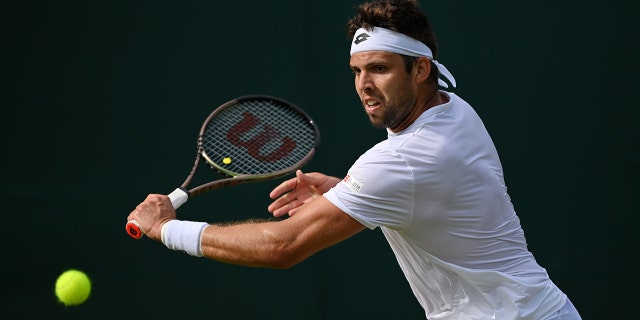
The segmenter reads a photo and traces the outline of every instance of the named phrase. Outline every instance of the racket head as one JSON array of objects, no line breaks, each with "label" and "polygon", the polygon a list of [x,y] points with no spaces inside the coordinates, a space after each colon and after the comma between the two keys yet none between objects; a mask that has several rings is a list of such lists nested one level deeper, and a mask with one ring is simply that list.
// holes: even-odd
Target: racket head
[{"label": "racket head", "polygon": [[263,180],[274,179],[293,172],[308,163],[317,151],[320,141],[320,131],[315,121],[304,111],[292,103],[279,98],[263,95],[248,95],[231,100],[220,106],[210,114],[203,124],[198,139],[198,149],[204,160],[213,169],[227,176],[239,179],[254,180]]}]

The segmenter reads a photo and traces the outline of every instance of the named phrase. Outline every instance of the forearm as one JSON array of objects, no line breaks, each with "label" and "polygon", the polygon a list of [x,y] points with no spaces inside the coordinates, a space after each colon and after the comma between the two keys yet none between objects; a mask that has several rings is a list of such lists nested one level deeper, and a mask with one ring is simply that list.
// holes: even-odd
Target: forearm
[{"label": "forearm", "polygon": [[307,257],[294,236],[281,232],[274,222],[263,222],[257,223],[253,222],[225,226],[217,225],[210,225],[204,231],[201,238],[201,249],[204,257],[221,262],[246,266],[285,269],[290,267],[303,260]]},{"label": "forearm", "polygon": [[304,260],[316,252],[335,244],[363,230],[364,226],[343,212],[324,197],[318,199],[301,207],[301,212],[284,220],[258,221],[251,221],[229,225],[209,225],[201,223],[185,221],[181,222],[176,221],[162,231],[162,241],[168,247],[174,250],[180,250],[196,256],[203,256],[210,259],[226,263],[255,267],[286,269]]}]

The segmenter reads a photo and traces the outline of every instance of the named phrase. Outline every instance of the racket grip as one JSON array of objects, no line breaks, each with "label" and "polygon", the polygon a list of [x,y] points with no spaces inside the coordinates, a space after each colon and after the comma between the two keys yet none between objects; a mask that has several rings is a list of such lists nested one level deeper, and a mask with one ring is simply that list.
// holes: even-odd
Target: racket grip
[{"label": "racket grip", "polygon": [[[171,192],[168,196],[174,208],[174,210],[177,209],[188,200],[188,192],[181,188],[178,188]],[[126,231],[131,237],[135,239],[139,239],[143,237],[144,233],[141,229],[139,225],[136,220],[130,220],[126,225]]]},{"label": "racket grip", "polygon": [[132,220],[127,222],[126,227],[126,231],[129,235],[130,236],[135,239],[141,239],[144,234],[140,228],[138,223],[134,220]]}]

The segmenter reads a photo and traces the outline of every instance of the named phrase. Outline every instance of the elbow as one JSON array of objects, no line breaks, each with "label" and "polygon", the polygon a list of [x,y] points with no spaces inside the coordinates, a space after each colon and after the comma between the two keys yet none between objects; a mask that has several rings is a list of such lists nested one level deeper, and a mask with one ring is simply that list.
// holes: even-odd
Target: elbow
[{"label": "elbow", "polygon": [[267,243],[269,243],[268,247],[262,252],[263,256],[263,260],[269,268],[285,270],[285,269],[289,269],[306,259],[306,258],[312,254],[306,249],[309,247],[299,241],[299,238],[288,235],[281,235],[265,232]]},{"label": "elbow", "polygon": [[280,270],[286,270],[291,268],[297,263],[293,263],[285,261],[276,261],[278,262],[273,262],[269,267],[273,269]]},{"label": "elbow", "polygon": [[278,248],[270,251],[267,258],[268,260],[267,264],[271,268],[275,269],[284,270],[289,269],[301,262],[305,260],[306,255],[301,254],[299,250],[291,248]]}]

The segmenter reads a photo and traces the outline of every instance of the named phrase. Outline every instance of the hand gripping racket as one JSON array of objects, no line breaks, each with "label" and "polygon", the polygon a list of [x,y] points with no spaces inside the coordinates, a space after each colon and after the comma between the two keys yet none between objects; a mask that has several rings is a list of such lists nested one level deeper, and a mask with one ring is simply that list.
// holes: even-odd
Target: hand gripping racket
[{"label": "hand gripping racket", "polygon": [[[296,171],[310,161],[318,147],[320,139],[319,129],[314,121],[302,110],[289,102],[270,96],[251,95],[238,98],[227,102],[213,111],[204,122],[199,133],[197,144],[197,153],[194,165],[189,175],[180,186],[168,195],[174,208],[177,209],[188,200],[205,192],[242,183],[264,181],[281,177]],[[202,159],[213,169],[226,177],[211,181],[190,189],[188,189]],[[130,220],[126,226],[126,231],[132,237],[139,240],[144,234],[135,220]]]}]

